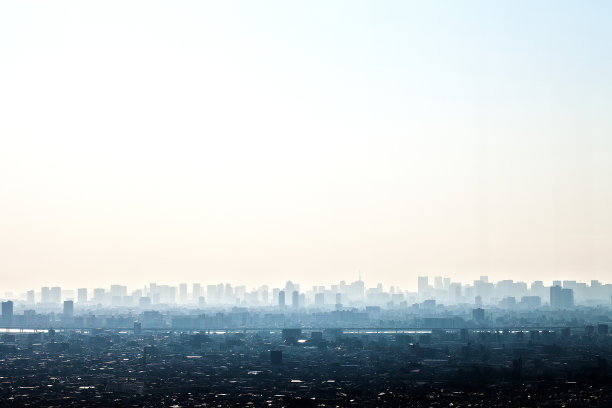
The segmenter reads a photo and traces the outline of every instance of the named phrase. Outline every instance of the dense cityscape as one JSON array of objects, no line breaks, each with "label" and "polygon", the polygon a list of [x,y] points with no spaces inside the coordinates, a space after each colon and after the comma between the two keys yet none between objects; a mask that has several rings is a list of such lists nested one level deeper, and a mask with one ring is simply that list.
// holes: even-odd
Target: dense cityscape
[{"label": "dense cityscape", "polygon": [[363,281],[307,288],[288,281],[283,288],[246,290],[245,286],[185,284],[174,286],[152,284],[130,292],[122,284],[105,288],[68,290],[49,286],[14,297],[10,293],[2,303],[2,332],[0,340],[0,373],[2,406],[135,406],[364,406],[562,406],[611,406],[612,394],[609,387],[612,340],[608,325],[612,324],[612,285],[592,281],[588,284],[572,281],[528,284],[506,280],[494,283],[484,276],[467,286],[441,277],[419,277],[416,293],[379,285],[368,289]]},{"label": "dense cityscape", "polygon": [[10,328],[43,328],[57,323],[67,327],[74,326],[87,327],[101,323],[94,312],[110,313],[111,317],[141,311],[164,311],[172,319],[165,319],[160,328],[173,325],[172,321],[181,319],[181,315],[189,316],[205,311],[241,313],[251,315],[250,323],[267,325],[272,322],[257,321],[257,317],[276,313],[284,319],[296,314],[316,317],[313,322],[332,312],[334,316],[355,315],[357,320],[369,321],[373,313],[389,312],[406,316],[419,312],[455,311],[472,307],[509,311],[532,311],[538,308],[545,311],[572,310],[576,308],[608,306],[612,304],[612,285],[593,280],[589,284],[575,281],[553,281],[549,287],[542,281],[535,281],[530,284],[505,280],[494,283],[484,276],[470,284],[455,283],[449,278],[436,276],[431,283],[429,277],[421,276],[418,280],[416,293],[391,285],[386,291],[381,283],[367,289],[361,278],[349,284],[342,280],[338,285],[303,287],[288,280],[283,288],[270,288],[265,285],[248,291],[245,285],[218,284],[204,285],[197,283],[174,286],[151,283],[140,289],[129,291],[127,286],[116,284],[106,288],[67,290],[57,287],[42,287],[40,291],[30,290],[18,296],[5,292],[2,311],[3,326]]}]

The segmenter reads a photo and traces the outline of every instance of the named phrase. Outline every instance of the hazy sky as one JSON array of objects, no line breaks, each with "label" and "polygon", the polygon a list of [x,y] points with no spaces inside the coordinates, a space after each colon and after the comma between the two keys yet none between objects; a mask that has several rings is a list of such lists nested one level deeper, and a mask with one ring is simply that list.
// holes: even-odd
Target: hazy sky
[{"label": "hazy sky", "polygon": [[68,287],[91,287],[120,282],[135,287],[148,283],[219,282],[280,285],[288,278],[306,285],[356,279],[360,272],[369,286],[379,282],[412,288],[419,274],[442,274],[465,282],[487,273],[492,279],[612,279],[612,2],[608,1],[303,1],[187,2],[189,1],[2,1],[0,7],[0,287],[17,290],[56,284]]}]

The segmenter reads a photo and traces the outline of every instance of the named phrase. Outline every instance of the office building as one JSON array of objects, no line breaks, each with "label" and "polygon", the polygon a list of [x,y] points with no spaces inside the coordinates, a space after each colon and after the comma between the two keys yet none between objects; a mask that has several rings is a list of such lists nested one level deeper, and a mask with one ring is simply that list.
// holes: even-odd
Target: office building
[{"label": "office building", "polygon": [[63,316],[66,318],[72,318],[74,314],[74,302],[71,300],[65,300],[63,304]]},{"label": "office building", "polygon": [[2,323],[5,325],[9,326],[12,324],[13,316],[13,302],[9,300],[10,301],[6,301],[2,302]]},{"label": "office building", "polygon": [[49,287],[42,287],[41,290],[41,303],[46,304],[51,302],[50,290]]},{"label": "office building", "polygon": [[194,283],[192,286],[192,299],[197,302],[199,302],[199,299],[202,294],[201,293],[201,285],[198,283]]},{"label": "office building", "polygon": [[50,303],[54,303],[57,304],[61,303],[61,287],[52,287],[50,290]]},{"label": "office building", "polygon": [[569,309],[574,307],[574,294],[572,289],[565,288],[561,288],[558,284],[550,288],[550,305],[552,309]]},{"label": "office building", "polygon": [[87,288],[79,288],[77,292],[77,300],[79,303],[83,303],[87,302]]},{"label": "office building", "polygon": [[271,350],[270,353],[270,361],[272,365],[282,365],[282,351],[280,350]]},{"label": "office building", "polygon": [[285,291],[279,291],[278,296],[278,304],[279,308],[284,308],[285,306]]},{"label": "office building", "polygon": [[26,296],[26,302],[29,304],[34,304],[35,302],[35,294],[34,290],[28,290]]},{"label": "office building", "polygon": [[297,291],[293,291],[292,298],[292,307],[294,308],[298,308],[299,306],[299,292]]}]

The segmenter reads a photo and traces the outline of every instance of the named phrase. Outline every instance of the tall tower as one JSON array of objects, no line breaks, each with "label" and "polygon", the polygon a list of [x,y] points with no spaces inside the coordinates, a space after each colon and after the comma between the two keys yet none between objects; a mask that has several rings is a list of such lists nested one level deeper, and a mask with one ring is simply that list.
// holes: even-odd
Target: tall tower
[{"label": "tall tower", "polygon": [[87,302],[87,288],[79,288],[77,292],[77,300],[79,303],[83,303]]},{"label": "tall tower", "polygon": [[292,304],[293,308],[298,308],[299,306],[299,292],[297,291],[293,291],[292,298]]},{"label": "tall tower", "polygon": [[285,306],[285,291],[280,291],[278,295],[278,304],[279,308],[284,308]]},{"label": "tall tower", "polygon": [[74,304],[72,300],[67,300],[63,302],[63,316],[66,318],[72,318],[74,313]]},{"label": "tall tower", "polygon": [[2,302],[2,322],[3,324],[8,326],[12,325],[13,315],[13,302],[9,300],[9,301]]}]

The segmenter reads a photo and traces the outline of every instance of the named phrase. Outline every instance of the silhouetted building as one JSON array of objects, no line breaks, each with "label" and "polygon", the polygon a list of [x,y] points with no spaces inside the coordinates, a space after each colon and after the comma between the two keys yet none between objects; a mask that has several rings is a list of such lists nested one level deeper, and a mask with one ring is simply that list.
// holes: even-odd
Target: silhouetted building
[{"label": "silhouetted building", "polygon": [[27,298],[26,302],[29,304],[34,304],[35,302],[35,294],[34,290],[30,290],[28,291],[27,292]]},{"label": "silhouetted building", "polygon": [[83,303],[87,302],[88,299],[87,294],[87,288],[79,288],[77,292],[77,300],[79,303]]},{"label": "silhouetted building", "polygon": [[50,303],[50,291],[49,287],[42,287],[41,290],[41,303],[46,304],[46,303]]},{"label": "silhouetted building", "polygon": [[293,341],[297,341],[301,336],[302,330],[297,328],[289,328],[285,329],[282,329],[282,337],[283,341],[291,340]]},{"label": "silhouetted building", "polygon": [[551,308],[556,309],[568,309],[574,307],[574,294],[572,289],[566,288],[562,288],[557,285],[550,287],[550,302]]},{"label": "silhouetted building", "polygon": [[526,308],[532,309],[539,308],[541,305],[541,300],[540,296],[523,296],[521,299],[520,304]]},{"label": "silhouetted building", "polygon": [[282,365],[282,351],[278,350],[271,350],[270,353],[270,361],[272,365]]},{"label": "silhouetted building", "polygon": [[292,298],[292,307],[294,308],[298,308],[299,306],[299,292],[297,291],[293,291]]},{"label": "silhouetted building", "polygon": [[10,301],[6,301],[2,302],[2,320],[3,324],[11,326],[10,325],[12,324],[13,316],[13,302],[9,300]]},{"label": "silhouetted building", "polygon": [[194,301],[199,302],[199,299],[201,295],[201,285],[198,283],[194,283],[192,286],[192,299],[193,297]]},{"label": "silhouetted building", "polygon": [[473,320],[480,322],[484,321],[485,319],[485,313],[484,309],[480,308],[477,308],[472,310],[472,316]]},{"label": "silhouetted building", "polygon": [[72,300],[65,300],[63,304],[63,316],[66,318],[72,318],[74,314],[74,304]]},{"label": "silhouetted building", "polygon": [[59,304],[61,301],[61,287],[52,287],[50,290],[50,303],[54,303]]},{"label": "silhouetted building", "polygon": [[284,291],[280,291],[278,295],[278,304],[279,308],[284,308],[285,306],[285,293]]},{"label": "silhouetted building", "polygon": [[105,301],[105,290],[102,288],[95,288],[93,294],[93,301],[94,303],[103,304]]}]

